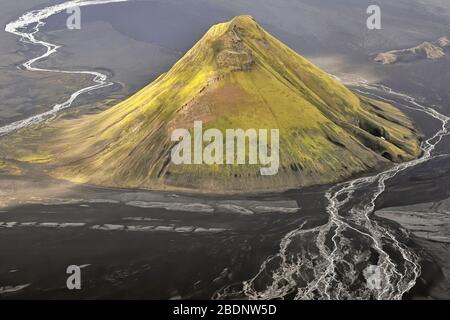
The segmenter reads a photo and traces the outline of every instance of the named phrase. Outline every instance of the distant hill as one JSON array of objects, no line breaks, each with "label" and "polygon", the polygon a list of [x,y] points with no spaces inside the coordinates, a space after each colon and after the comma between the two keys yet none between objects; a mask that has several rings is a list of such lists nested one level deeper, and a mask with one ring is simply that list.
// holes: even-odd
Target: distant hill
[{"label": "distant hill", "polygon": [[[203,192],[270,191],[336,182],[369,170],[384,168],[396,162],[408,161],[420,156],[419,135],[408,118],[391,105],[359,96],[351,92],[337,80],[318,68],[268,33],[249,16],[239,16],[230,21],[213,26],[195,46],[168,71],[152,83],[121,103],[101,113],[76,119],[56,121],[42,130],[27,130],[7,138],[0,149],[24,161],[44,164],[52,175],[72,181],[106,186],[154,189],[183,189]],[[192,129],[194,121],[203,121],[205,128],[217,128],[222,131],[229,128],[280,129],[280,170],[275,176],[261,176],[259,165],[175,165],[170,158],[172,148],[171,133],[176,128]]]},{"label": "distant hill", "polygon": [[409,62],[418,60],[429,59],[438,59],[443,57],[446,55],[446,51],[450,49],[450,39],[447,37],[442,37],[437,40],[432,42],[424,42],[416,47],[400,50],[394,50],[382,53],[380,53],[375,57],[374,61],[384,64],[392,64],[400,62]]}]

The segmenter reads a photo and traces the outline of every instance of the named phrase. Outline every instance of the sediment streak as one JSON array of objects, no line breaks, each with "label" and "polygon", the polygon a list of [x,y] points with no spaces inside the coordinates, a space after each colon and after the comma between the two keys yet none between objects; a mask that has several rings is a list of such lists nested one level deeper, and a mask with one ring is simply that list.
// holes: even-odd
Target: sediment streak
[{"label": "sediment streak", "polygon": [[55,73],[91,75],[95,84],[81,89],[71,94],[67,100],[59,104],[55,104],[51,109],[45,112],[11,123],[0,128],[0,136],[10,133],[17,130],[52,118],[61,110],[69,108],[73,103],[77,97],[84,93],[110,86],[113,82],[108,81],[108,77],[104,74],[94,71],[77,71],[69,70],[49,69],[33,67],[33,64],[48,57],[57,51],[60,46],[51,43],[36,39],[35,35],[39,32],[41,27],[45,24],[44,20],[54,15],[64,11],[70,8],[119,2],[125,2],[129,0],[73,0],[67,2],[28,12],[24,14],[15,21],[8,23],[5,28],[5,31],[18,36],[22,42],[36,45],[40,45],[46,48],[45,53],[22,64],[23,68],[29,71],[50,72]]},{"label": "sediment streak", "polygon": [[232,298],[265,299],[372,299],[395,300],[401,299],[415,284],[421,273],[419,258],[407,244],[409,237],[407,232],[373,216],[376,201],[386,188],[386,182],[401,172],[428,161],[433,158],[432,153],[443,137],[449,134],[448,127],[450,118],[418,102],[414,98],[382,85],[371,85],[361,80],[356,91],[388,102],[399,103],[379,95],[382,94],[404,101],[403,107],[421,111],[441,122],[441,129],[422,144],[423,154],[419,159],[397,165],[390,169],[373,176],[360,178],[334,186],[326,192],[328,220],[327,224],[310,229],[305,229],[305,223],[284,236],[280,244],[279,252],[263,262],[257,274],[249,280],[220,290],[212,297],[217,299]]}]

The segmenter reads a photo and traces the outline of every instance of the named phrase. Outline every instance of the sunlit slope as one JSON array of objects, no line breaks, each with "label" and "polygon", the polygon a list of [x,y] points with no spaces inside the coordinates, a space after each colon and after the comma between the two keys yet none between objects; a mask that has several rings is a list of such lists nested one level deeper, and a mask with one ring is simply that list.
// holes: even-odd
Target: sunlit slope
[{"label": "sunlit slope", "polygon": [[[265,31],[250,16],[239,16],[229,22],[213,26],[197,44],[170,70],[148,86],[121,103],[104,112],[79,119],[58,121],[47,144],[41,145],[31,154],[21,154],[22,160],[49,163],[54,176],[78,182],[112,186],[158,189],[182,188],[204,191],[253,191],[283,189],[338,181],[358,173],[387,166],[391,163],[410,160],[420,155],[418,136],[409,118],[388,104],[359,97],[346,88],[338,81],[309,62]],[[276,176],[260,176],[259,165],[174,165],[170,160],[170,151],[174,144],[169,140],[172,130],[178,128],[192,128],[194,121],[202,120],[205,128],[234,129],[280,129],[280,170]]]}]

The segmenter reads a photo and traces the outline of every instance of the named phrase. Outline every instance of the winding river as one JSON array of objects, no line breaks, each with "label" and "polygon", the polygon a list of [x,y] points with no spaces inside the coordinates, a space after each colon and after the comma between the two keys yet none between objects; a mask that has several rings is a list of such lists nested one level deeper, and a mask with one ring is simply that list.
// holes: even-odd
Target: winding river
[{"label": "winding river", "polygon": [[[448,127],[450,118],[418,102],[414,98],[385,86],[376,84],[372,85],[363,79],[357,83],[359,93],[415,110],[423,112],[441,123],[440,129],[422,144],[423,154],[421,158],[397,165],[390,169],[372,176],[360,178],[334,186],[326,192],[328,221],[325,225],[307,229],[304,224],[285,235],[280,244],[279,252],[263,262],[258,273],[252,278],[240,284],[229,286],[215,294],[215,298],[282,299],[288,298],[305,300],[312,299],[365,299],[400,300],[414,286],[421,273],[419,259],[414,250],[403,243],[399,238],[408,240],[409,235],[405,229],[397,230],[388,224],[374,218],[375,202],[386,189],[386,182],[401,172],[433,159],[433,152],[444,136],[450,133]],[[372,249],[378,258],[376,262],[369,259]],[[360,281],[361,270],[366,277],[366,281]],[[389,95],[392,99],[383,96]],[[365,248],[360,247],[365,244]]]},{"label": "winding river", "polygon": [[0,127],[0,136],[41,122],[52,118],[60,111],[71,107],[74,101],[82,94],[105,87],[111,86],[114,82],[109,81],[107,76],[99,72],[84,70],[77,71],[73,70],[47,69],[32,66],[36,63],[48,57],[56,52],[61,46],[40,40],[35,37],[45,23],[44,21],[49,17],[67,10],[74,7],[78,7],[128,1],[129,0],[74,0],[37,10],[30,11],[24,14],[16,20],[7,24],[5,28],[5,31],[18,36],[21,42],[42,46],[46,48],[46,52],[22,64],[22,67],[29,71],[50,72],[54,73],[77,74],[83,74],[93,76],[94,85],[85,87],[71,94],[67,100],[59,104],[54,105],[50,110],[10,124]]}]

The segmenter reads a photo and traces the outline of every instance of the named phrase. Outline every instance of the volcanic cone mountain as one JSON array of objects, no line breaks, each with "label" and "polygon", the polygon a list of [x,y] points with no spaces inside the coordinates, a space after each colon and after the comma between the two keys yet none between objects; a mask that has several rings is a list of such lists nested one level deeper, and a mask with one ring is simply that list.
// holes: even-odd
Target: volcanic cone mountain
[{"label": "volcanic cone mountain", "polygon": [[[109,186],[154,189],[188,189],[206,192],[220,192],[278,190],[339,181],[365,171],[387,167],[393,163],[414,159],[420,155],[419,136],[408,118],[391,105],[359,96],[350,91],[337,80],[314,65],[269,34],[249,16],[239,16],[228,22],[213,26],[195,46],[165,74],[123,102],[103,112],[77,119],[55,121],[52,125],[52,138],[34,150],[34,155],[21,155],[23,159],[48,163],[50,172],[58,177],[78,182]],[[280,129],[280,170],[275,176],[261,176],[259,165],[175,165],[170,158],[174,144],[171,140],[171,132],[178,127],[192,130],[195,121],[202,121],[205,128],[232,129]]]}]

